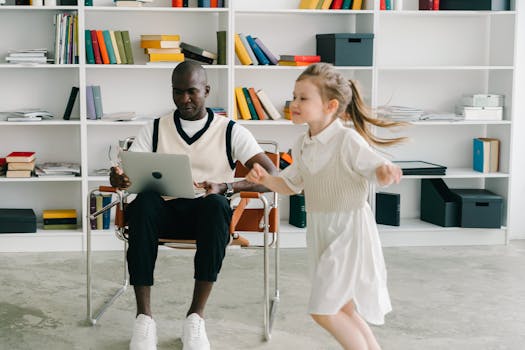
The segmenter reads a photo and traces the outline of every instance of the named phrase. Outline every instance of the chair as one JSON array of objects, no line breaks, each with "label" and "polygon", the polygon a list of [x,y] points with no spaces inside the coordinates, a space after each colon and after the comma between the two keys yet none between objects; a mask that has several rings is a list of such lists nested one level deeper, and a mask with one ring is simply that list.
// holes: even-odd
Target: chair
[{"label": "chair", "polygon": [[[128,230],[124,217],[124,212],[129,193],[110,186],[99,186],[88,193],[88,208],[91,195],[98,194],[114,194],[116,199],[98,211],[87,215],[87,316],[90,323],[94,326],[109,307],[119,296],[125,292],[129,284],[126,255],[127,248]],[[247,239],[239,233],[244,232],[263,232],[263,277],[264,295],[263,314],[264,338],[268,341],[271,337],[271,332],[279,300],[278,280],[279,276],[279,222],[278,199],[277,193],[271,193],[272,200],[269,202],[266,195],[256,192],[241,192],[232,196],[233,210],[232,220],[230,226],[230,245],[239,245],[244,248],[253,247]],[[124,274],[122,284],[109,300],[94,314],[92,304],[92,231],[90,222],[100,215],[115,207],[115,234],[117,238],[123,241],[124,257],[123,266]],[[272,141],[258,141],[264,147],[271,147],[271,151],[266,153],[278,169],[279,166],[279,156],[277,143]],[[164,245],[174,248],[187,248],[196,242],[191,240],[174,240],[161,238],[158,245]],[[270,292],[270,249],[274,249],[274,260],[273,293]],[[237,161],[235,172],[235,178],[244,177],[249,170]],[[132,139],[127,139],[120,143],[124,151],[131,145]],[[260,203],[260,207],[254,207],[248,204],[255,200]]]}]

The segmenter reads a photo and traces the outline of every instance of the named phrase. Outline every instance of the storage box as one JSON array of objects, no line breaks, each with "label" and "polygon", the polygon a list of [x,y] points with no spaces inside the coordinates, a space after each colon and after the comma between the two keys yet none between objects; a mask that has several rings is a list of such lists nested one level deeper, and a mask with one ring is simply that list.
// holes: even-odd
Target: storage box
[{"label": "storage box", "polygon": [[306,227],[306,216],[305,203],[305,199],[303,194],[298,194],[296,195],[291,195],[290,198],[289,225],[290,224],[297,227],[302,228]]},{"label": "storage box", "polygon": [[395,226],[400,226],[400,194],[396,193],[377,192],[375,198],[376,199],[375,206],[375,216],[377,224],[381,224]]},{"label": "storage box", "polygon": [[462,117],[466,120],[475,120],[494,121],[498,121],[503,119],[503,107],[478,107],[460,106],[456,106],[456,114]]},{"label": "storage box", "polygon": [[321,56],[321,61],[334,64],[336,66],[372,66],[373,62],[373,33],[334,33],[330,34],[316,34],[316,49],[317,55]]},{"label": "storage box", "polygon": [[31,209],[0,209],[0,233],[36,233],[36,217],[34,211]]},{"label": "storage box", "polygon": [[460,221],[461,227],[472,228],[500,228],[502,220],[502,197],[484,189],[451,189],[452,193],[456,196],[461,207],[460,214]]},{"label": "storage box", "polygon": [[481,10],[504,11],[510,9],[510,0],[440,0],[440,10]]},{"label": "storage box", "polygon": [[444,227],[455,227],[459,226],[459,206],[457,197],[453,194],[442,179],[421,179],[421,185],[420,208],[420,219]]},{"label": "storage box", "polygon": [[504,103],[504,95],[490,94],[473,94],[471,95],[463,95],[461,102],[462,106],[479,107],[503,107]]}]

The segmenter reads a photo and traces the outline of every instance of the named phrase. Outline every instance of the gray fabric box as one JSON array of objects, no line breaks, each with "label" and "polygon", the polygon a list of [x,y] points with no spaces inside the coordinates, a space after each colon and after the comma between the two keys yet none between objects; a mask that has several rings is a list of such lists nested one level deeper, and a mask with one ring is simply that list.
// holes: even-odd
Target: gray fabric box
[{"label": "gray fabric box", "polygon": [[334,64],[336,66],[372,66],[373,62],[373,33],[333,33],[329,34],[316,34],[316,49],[317,55],[321,56],[321,61]]},{"label": "gray fabric box", "polygon": [[461,227],[472,228],[501,228],[502,216],[502,197],[484,189],[451,189],[452,193],[456,196],[461,207],[460,214],[460,219]]}]

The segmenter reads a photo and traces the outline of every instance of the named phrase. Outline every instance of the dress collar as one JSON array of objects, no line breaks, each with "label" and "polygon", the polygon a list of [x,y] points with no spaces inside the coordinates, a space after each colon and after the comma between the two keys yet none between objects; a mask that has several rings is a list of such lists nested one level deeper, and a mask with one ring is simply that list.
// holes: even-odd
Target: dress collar
[{"label": "dress collar", "polygon": [[335,136],[340,129],[344,127],[339,118],[337,118],[318,134],[313,137],[307,136],[305,139],[305,144],[317,143],[326,144],[331,140],[333,136]]}]

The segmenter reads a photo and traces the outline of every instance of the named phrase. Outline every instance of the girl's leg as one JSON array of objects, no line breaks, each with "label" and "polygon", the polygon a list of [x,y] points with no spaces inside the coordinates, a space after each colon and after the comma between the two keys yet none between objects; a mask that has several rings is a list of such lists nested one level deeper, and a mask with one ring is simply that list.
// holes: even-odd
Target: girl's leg
[{"label": "girl's leg", "polygon": [[354,320],[348,315],[340,310],[336,315],[326,315],[312,314],[311,316],[315,322],[316,322],[330,333],[342,345],[345,350],[368,350],[367,342],[361,331],[357,326]]},{"label": "girl's leg", "polygon": [[353,320],[353,324],[356,325],[365,339],[369,350],[381,350],[381,349],[372,331],[368,325],[356,311],[354,303],[351,301],[345,305],[341,310]]}]

